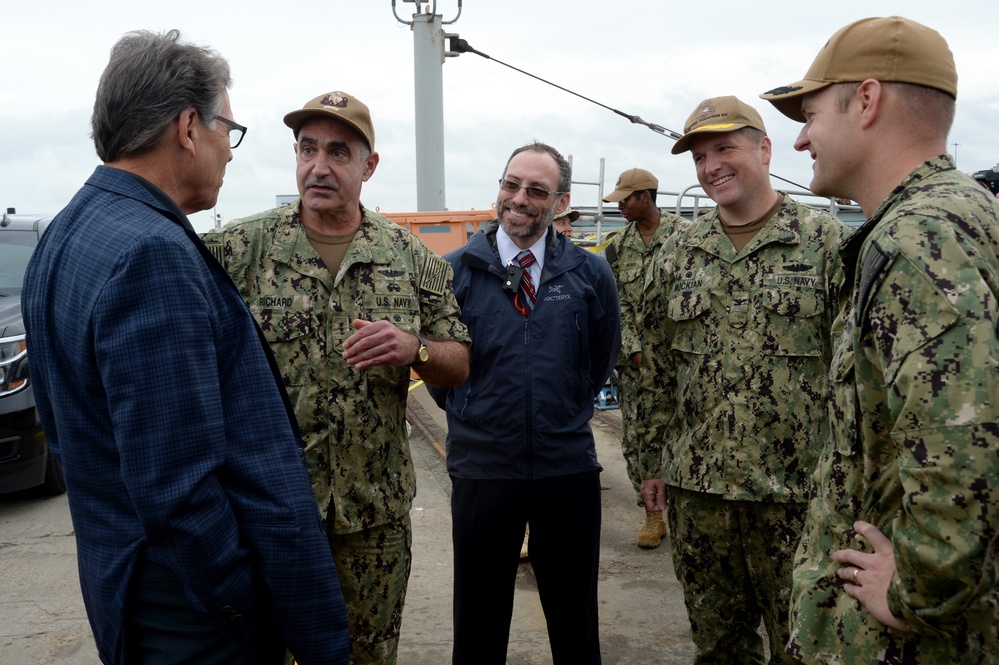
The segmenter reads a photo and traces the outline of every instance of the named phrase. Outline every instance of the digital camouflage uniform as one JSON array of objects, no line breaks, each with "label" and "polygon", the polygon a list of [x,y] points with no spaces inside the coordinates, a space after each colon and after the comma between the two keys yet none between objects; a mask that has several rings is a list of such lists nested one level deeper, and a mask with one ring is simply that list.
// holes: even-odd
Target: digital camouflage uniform
[{"label": "digital camouflage uniform", "polygon": [[[737,254],[714,209],[665,241],[649,272],[646,287],[642,377],[643,389],[639,404],[640,454],[644,478],[662,477],[667,486],[669,522],[677,577],[682,582],[699,663],[762,662],[763,648],[756,631],[762,615],[770,638],[771,652],[782,653],[787,637],[787,618],[793,555],[798,541],[816,457],[827,434],[828,367],[831,356],[830,330],[844,277],[836,248],[848,229],[837,218],[784,197],[779,209],[742,251]],[[770,558],[766,568],[755,563]]]},{"label": "digital camouflage uniform", "polygon": [[[999,663],[999,340],[999,205],[989,192],[957,170],[949,157],[941,156],[922,164],[903,181],[842,250],[853,289],[850,308],[838,323],[831,378],[834,386],[833,438],[822,452],[816,472],[817,492],[811,503],[794,573],[791,653],[808,663]],[[871,549],[851,528],[857,518],[874,524],[893,542],[896,570],[887,593],[889,609],[913,630],[904,634],[887,629],[844,592],[831,553],[844,548]]]},{"label": "digital camouflage uniform", "polygon": [[640,491],[642,482],[645,478],[641,476],[638,462],[639,446],[634,430],[640,381],[639,371],[632,367],[631,356],[641,351],[642,305],[645,277],[649,266],[665,239],[679,227],[688,224],[686,219],[662,210],[659,225],[646,247],[635,222],[631,222],[613,238],[605,253],[616,280],[621,309],[622,333],[622,350],[616,367],[618,378],[618,399],[621,413],[622,429],[622,453],[626,462],[627,473],[636,491],[638,505],[644,506]]},{"label": "digital camouflage uniform", "polygon": [[319,508],[328,516],[331,543],[347,606],[352,640],[351,663],[393,663],[410,567],[411,535],[409,513],[416,490],[415,472],[410,452],[405,414],[410,375],[409,367],[376,366],[362,371],[347,365],[342,356],[344,340],[355,332],[351,320],[388,320],[404,329],[434,339],[469,340],[451,289],[451,266],[398,224],[367,210],[335,277],[327,269],[306,237],[297,202],[230,223],[221,230],[203,236],[231,275],[272,348],[305,441],[306,458]]}]

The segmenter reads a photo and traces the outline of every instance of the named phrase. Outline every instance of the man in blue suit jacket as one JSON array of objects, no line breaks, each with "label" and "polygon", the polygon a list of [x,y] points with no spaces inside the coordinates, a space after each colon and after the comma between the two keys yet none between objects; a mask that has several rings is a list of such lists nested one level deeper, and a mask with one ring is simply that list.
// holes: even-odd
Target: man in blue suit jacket
[{"label": "man in blue suit jacket", "polygon": [[37,248],[25,276],[23,302],[31,375],[43,427],[64,468],[77,543],[82,591],[101,659],[106,663],[280,663],[287,647],[301,664],[348,663],[347,619],[335,569],[300,450],[300,436],[272,358],[235,286],[199,240],[185,214],[214,206],[226,166],[246,129],[231,120],[229,66],[216,52],[179,41],[176,30],[164,34],[130,33],[117,43],[100,83],[91,124],[98,155],[104,162],[50,226]]}]

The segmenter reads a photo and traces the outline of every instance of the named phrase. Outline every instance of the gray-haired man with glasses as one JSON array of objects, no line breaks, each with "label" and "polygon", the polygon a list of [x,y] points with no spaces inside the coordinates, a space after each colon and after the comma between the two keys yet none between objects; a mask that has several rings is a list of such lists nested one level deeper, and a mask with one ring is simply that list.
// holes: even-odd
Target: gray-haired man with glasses
[{"label": "gray-haired man with glasses", "polygon": [[498,219],[488,223],[464,247],[446,256],[454,271],[454,293],[473,340],[470,378],[461,386],[433,393],[448,414],[447,463],[451,477],[454,556],[454,665],[504,664],[512,615],[515,580],[526,527],[530,525],[529,554],[538,582],[554,663],[599,664],[597,589],[601,505],[598,461],[590,427],[594,398],[609,377],[620,348],[620,313],[615,282],[607,262],[556,233],[551,221],[570,204],[571,167],[557,150],[536,142],[515,150],[505,167],[496,205]]},{"label": "gray-haired man with glasses", "polygon": [[302,439],[271,354],[234,284],[195,234],[187,215],[214,206],[228,162],[246,129],[230,119],[230,66],[216,51],[181,41],[178,31],[128,33],[115,45],[97,90],[91,125],[100,165],[45,232],[28,266],[22,300],[34,396],[48,442],[63,465],[76,538],[81,589],[101,662],[279,665],[287,647],[301,665],[347,665],[349,652],[347,615],[336,569],[300,453]]}]

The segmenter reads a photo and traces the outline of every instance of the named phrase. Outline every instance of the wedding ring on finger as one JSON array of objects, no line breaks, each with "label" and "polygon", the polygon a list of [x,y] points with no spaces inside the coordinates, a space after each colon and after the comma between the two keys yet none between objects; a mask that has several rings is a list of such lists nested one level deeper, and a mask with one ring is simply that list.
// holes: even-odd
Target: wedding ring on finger
[{"label": "wedding ring on finger", "polygon": [[863,586],[859,583],[858,576],[860,569],[859,568],[855,568],[852,574],[853,583],[859,586]]}]

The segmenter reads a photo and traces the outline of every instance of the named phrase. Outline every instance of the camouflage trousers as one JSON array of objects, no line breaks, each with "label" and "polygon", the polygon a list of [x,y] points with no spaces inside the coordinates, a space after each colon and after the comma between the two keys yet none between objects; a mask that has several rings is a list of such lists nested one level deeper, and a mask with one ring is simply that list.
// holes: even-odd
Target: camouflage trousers
[{"label": "camouflage trousers", "polygon": [[350,534],[329,534],[331,547],[348,615],[351,641],[350,665],[395,665],[403,610],[412,562],[412,527],[410,518],[407,514],[401,521]]},{"label": "camouflage trousers", "polygon": [[668,486],[667,515],[675,572],[684,589],[684,597],[696,649],[695,664],[761,664],[765,659],[762,637],[759,632],[761,618],[767,630],[772,663],[797,662],[783,653],[789,638],[789,606],[794,555],[801,533],[807,504],[736,501],[723,500],[720,496]]},{"label": "camouflage trousers", "polygon": [[641,496],[641,486],[644,479],[639,464],[639,444],[635,427],[637,416],[640,386],[640,373],[629,365],[625,366],[618,365],[618,399],[621,417],[622,431],[621,450],[626,463],[627,474],[636,492],[638,506],[644,506],[644,501]]}]

